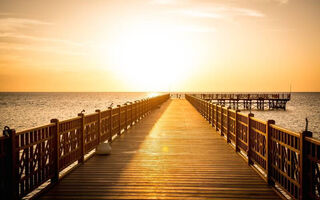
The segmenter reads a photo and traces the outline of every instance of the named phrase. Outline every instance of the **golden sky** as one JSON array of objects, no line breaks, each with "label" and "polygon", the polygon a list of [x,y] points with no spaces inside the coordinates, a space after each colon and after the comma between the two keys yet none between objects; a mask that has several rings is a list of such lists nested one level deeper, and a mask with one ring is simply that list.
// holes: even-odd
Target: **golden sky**
[{"label": "golden sky", "polygon": [[293,91],[320,91],[320,0],[167,0],[57,0],[53,1],[37,0],[20,1],[12,0],[0,0],[0,91],[177,91],[238,92],[288,91],[291,83]]}]

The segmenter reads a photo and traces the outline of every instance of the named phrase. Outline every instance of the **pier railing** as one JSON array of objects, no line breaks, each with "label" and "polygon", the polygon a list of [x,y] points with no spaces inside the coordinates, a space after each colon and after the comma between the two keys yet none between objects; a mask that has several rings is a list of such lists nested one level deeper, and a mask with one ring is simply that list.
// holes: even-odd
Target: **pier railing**
[{"label": "pier railing", "polygon": [[192,96],[201,97],[199,98],[206,99],[215,99],[217,100],[222,99],[227,100],[232,99],[236,99],[240,100],[241,99],[246,100],[250,100],[266,99],[270,100],[274,99],[285,100],[290,100],[291,98],[291,93],[198,93],[200,94],[194,93],[196,94],[192,94]]},{"label": "pier railing", "polygon": [[19,199],[24,197],[34,191],[34,190],[45,183],[47,188],[58,182],[62,175],[62,171],[71,166],[79,164],[85,161],[90,152],[95,149],[97,145],[107,140],[110,142],[118,135],[132,126],[154,109],[170,98],[168,94],[128,103],[101,111],[97,109],[95,113],[87,115],[81,113],[76,117],[71,119],[60,121],[57,119],[52,119],[50,124],[16,133],[15,130],[7,130],[8,135],[0,137],[0,195],[1,199]]},{"label": "pier railing", "polygon": [[277,126],[273,120],[264,121],[254,118],[253,113],[243,114],[238,110],[233,110],[220,105],[214,104],[194,96],[186,95],[186,99],[198,110],[221,135],[225,137],[227,142],[233,146],[236,152],[244,158],[267,183],[275,187],[281,193],[285,192],[284,196],[287,195],[294,199],[320,199],[320,141],[316,139],[312,138],[312,133],[307,131],[300,133],[293,132]]},{"label": "pier railing", "polygon": [[236,109],[250,110],[254,109],[261,110],[269,109],[270,110],[277,110],[279,109],[286,110],[286,106],[287,102],[291,100],[291,93],[193,93],[189,93],[189,95],[203,99],[219,105],[229,106],[233,109],[238,110]]}]

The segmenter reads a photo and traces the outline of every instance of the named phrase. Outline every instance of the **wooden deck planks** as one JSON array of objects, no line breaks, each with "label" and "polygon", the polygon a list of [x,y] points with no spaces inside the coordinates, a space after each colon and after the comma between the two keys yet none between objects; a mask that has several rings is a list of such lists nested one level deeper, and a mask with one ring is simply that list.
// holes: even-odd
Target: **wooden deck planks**
[{"label": "wooden deck planks", "polygon": [[41,199],[234,199],[280,199],[272,189],[243,161],[226,142],[200,115],[186,100],[169,100],[159,109],[153,112],[147,117],[112,143],[112,154],[108,156],[95,156],[68,175],[57,185],[41,197]]}]

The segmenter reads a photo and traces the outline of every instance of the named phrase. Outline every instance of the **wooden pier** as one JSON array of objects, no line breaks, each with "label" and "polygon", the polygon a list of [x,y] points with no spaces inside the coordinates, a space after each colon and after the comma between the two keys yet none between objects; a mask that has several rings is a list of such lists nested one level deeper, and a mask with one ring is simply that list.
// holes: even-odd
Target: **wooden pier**
[{"label": "wooden pier", "polygon": [[276,110],[280,109],[282,110],[286,110],[286,104],[291,98],[291,93],[206,93],[204,94],[188,94],[209,101],[216,104],[225,106],[233,109],[246,110],[266,110],[264,109],[272,110]]},{"label": "wooden pier", "polygon": [[220,199],[229,199],[233,198],[246,199],[279,199],[275,192],[239,157],[235,154],[233,150],[209,125],[186,100],[173,100],[166,103],[158,110],[150,115],[139,124],[112,143],[112,154],[108,156],[96,156],[89,160],[69,175],[47,193],[43,195],[40,199],[207,199],[211,198]]},{"label": "wooden pier", "polygon": [[[32,198],[49,199],[232,199],[278,199],[287,197],[294,199],[319,199],[320,172],[320,141],[312,138],[311,132],[296,133],[274,125],[272,120],[265,122],[255,118],[250,114],[245,115],[238,111],[227,108],[187,94],[185,99],[168,100],[169,95],[163,95],[101,111],[88,115],[81,114],[76,118],[64,121],[54,120],[48,125],[16,133],[12,130],[7,130],[9,136],[0,137],[0,178],[1,199],[19,199],[35,194]],[[94,154],[94,148],[103,141],[110,141],[112,148],[111,155],[98,156]],[[44,188],[38,193],[34,192],[40,187]]]}]

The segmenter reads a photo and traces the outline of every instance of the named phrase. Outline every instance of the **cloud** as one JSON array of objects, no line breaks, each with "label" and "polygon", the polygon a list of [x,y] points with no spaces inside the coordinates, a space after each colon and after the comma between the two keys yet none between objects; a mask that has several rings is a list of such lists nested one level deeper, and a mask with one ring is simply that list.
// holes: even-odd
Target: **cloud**
[{"label": "cloud", "polygon": [[0,12],[0,16],[8,16],[13,15],[13,13],[7,12]]},{"label": "cloud", "polygon": [[216,29],[212,27],[208,27],[196,26],[184,26],[176,28],[176,31],[188,32],[203,33],[211,33],[216,32]]},{"label": "cloud", "polygon": [[41,25],[51,25],[52,23],[42,21],[33,19],[21,18],[14,18],[11,17],[7,18],[0,18],[0,31],[14,31],[18,29],[25,28],[32,26]]},{"label": "cloud", "polygon": [[181,9],[177,10],[171,12],[174,13],[181,15],[193,17],[204,18],[213,18],[217,19],[222,18],[224,17],[222,15],[215,12],[202,11],[196,10],[192,10]]},{"label": "cloud", "polygon": [[285,4],[289,2],[289,0],[273,0],[273,1],[281,4]]},{"label": "cloud", "polygon": [[240,8],[230,7],[232,8],[228,8],[224,9],[228,12],[230,12],[231,16],[233,13],[233,15],[253,17],[263,17],[265,16],[262,12],[255,10],[244,8]]},{"label": "cloud", "polygon": [[176,1],[174,0],[151,0],[150,3],[153,4],[168,5],[176,4]]},{"label": "cloud", "polygon": [[[9,51],[28,51],[43,52],[60,54],[77,55],[83,55],[84,53],[80,51],[78,47],[82,47],[84,44],[72,41],[58,38],[43,37],[41,36],[29,35],[25,33],[28,28],[33,28],[35,27],[52,25],[52,23],[34,19],[23,18],[9,17],[0,18],[0,50]],[[0,17],[5,15],[4,13],[0,13]]]},{"label": "cloud", "polygon": [[76,56],[82,56],[87,54],[85,52],[75,51],[71,49],[67,49],[62,47],[46,46],[45,47],[41,46],[37,46],[33,45],[32,46],[28,45],[11,43],[5,42],[0,42],[0,53],[1,51],[1,50],[10,51],[30,51],[44,53],[51,53]]},{"label": "cloud", "polygon": [[[183,4],[198,3],[196,4],[206,3],[210,3],[210,4],[214,1],[210,0],[179,0],[181,1],[175,0],[151,0],[149,1],[153,4],[166,5]],[[285,4],[289,2],[289,0],[255,0],[257,1],[268,2],[272,2],[281,4]],[[226,2],[228,2],[227,0]],[[233,2],[232,0],[231,2]]]},{"label": "cloud", "polygon": [[203,8],[185,9],[179,9],[172,11],[169,12],[172,13],[177,14],[179,15],[198,18],[219,19],[224,19],[241,16],[252,17],[260,18],[265,16],[261,11],[244,8],[230,7],[222,6],[218,6],[220,7]]},{"label": "cloud", "polygon": [[72,46],[81,46],[84,44],[68,40],[60,39],[56,38],[38,37],[32,36],[16,33],[0,33],[0,41],[2,37],[5,40],[11,39],[27,41],[44,42],[57,43]]}]

